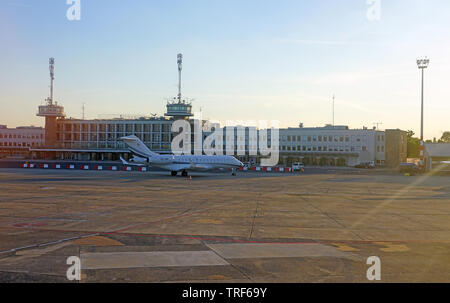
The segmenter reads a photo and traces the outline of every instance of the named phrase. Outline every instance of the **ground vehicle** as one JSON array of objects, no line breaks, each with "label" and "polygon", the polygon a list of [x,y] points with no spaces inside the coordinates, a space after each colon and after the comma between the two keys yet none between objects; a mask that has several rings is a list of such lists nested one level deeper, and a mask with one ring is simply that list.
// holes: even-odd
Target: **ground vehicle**
[{"label": "ground vehicle", "polygon": [[400,163],[399,167],[399,171],[404,174],[407,174],[414,175],[421,172],[419,166],[414,163]]},{"label": "ground vehicle", "polygon": [[355,164],[355,168],[375,168],[375,166],[374,161],[370,161],[368,162],[361,162],[360,164],[356,165]]},{"label": "ground vehicle", "polygon": [[304,164],[299,162],[295,162],[297,163],[293,163],[292,166],[292,170],[295,170],[293,171],[297,170],[301,171],[304,170]]}]

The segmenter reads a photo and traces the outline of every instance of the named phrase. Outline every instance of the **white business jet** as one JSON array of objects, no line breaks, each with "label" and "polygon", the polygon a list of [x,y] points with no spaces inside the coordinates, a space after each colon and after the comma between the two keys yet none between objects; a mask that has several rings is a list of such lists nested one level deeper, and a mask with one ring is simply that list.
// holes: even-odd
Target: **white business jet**
[{"label": "white business jet", "polygon": [[211,156],[205,155],[161,155],[150,150],[138,137],[133,135],[120,138],[126,143],[126,144],[133,156],[129,163],[122,158],[120,159],[124,165],[137,166],[151,166],[170,171],[172,176],[176,176],[180,171],[182,176],[188,176],[188,171],[205,171],[218,168],[225,169],[232,168],[232,175],[236,175],[236,169],[241,167],[244,164],[232,156],[221,156],[215,155]]}]

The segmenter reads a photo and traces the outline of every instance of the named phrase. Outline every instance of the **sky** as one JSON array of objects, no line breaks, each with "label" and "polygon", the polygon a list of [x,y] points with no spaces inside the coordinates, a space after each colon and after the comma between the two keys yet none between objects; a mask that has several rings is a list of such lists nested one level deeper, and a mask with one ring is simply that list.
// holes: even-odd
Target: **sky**
[{"label": "sky", "polygon": [[373,12],[375,0],[184,0],[155,1],[151,0],[81,0],[80,20],[69,21],[66,14],[70,6],[63,0],[0,0],[0,123],[13,127],[25,125],[44,126],[44,119],[36,116],[37,107],[49,96],[48,57],[55,57],[55,100],[64,106],[67,117],[82,118],[82,103],[85,103],[85,117],[91,119],[118,114],[137,115],[164,114],[166,101],[177,94],[177,53],[183,53],[183,95],[193,99],[193,111],[202,111],[203,118],[224,122],[228,120],[280,120],[280,127],[296,127],[301,122],[307,127],[322,126],[332,122],[332,96],[335,95],[335,124],[353,128],[372,127],[376,121],[381,129],[399,128],[420,134],[420,73],[416,64],[417,59],[426,56],[430,59],[430,66],[425,72],[425,138],[440,137],[443,131],[450,130],[450,0],[380,0],[379,18],[368,18],[368,11]]}]

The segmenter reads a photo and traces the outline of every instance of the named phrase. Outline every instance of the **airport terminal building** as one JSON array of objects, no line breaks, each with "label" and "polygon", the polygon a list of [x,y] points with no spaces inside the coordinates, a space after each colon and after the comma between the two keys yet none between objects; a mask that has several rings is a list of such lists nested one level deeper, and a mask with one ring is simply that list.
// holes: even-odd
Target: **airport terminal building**
[{"label": "airport terminal building", "polygon": [[[119,140],[122,136],[136,135],[153,151],[164,154],[171,154],[171,141],[176,134],[172,132],[172,123],[180,116],[171,116],[170,107],[165,117],[144,117],[136,119],[126,119],[122,118],[85,120],[61,117],[56,120],[53,128],[44,128],[30,130],[38,133],[40,139],[36,142],[26,143],[27,147],[22,146],[16,151],[33,159],[89,160],[119,160],[120,155],[126,159],[131,156],[123,142]],[[373,128],[351,129],[346,126],[303,127],[302,123],[296,128],[279,129],[279,142],[280,164],[289,165],[295,162],[302,162],[308,165],[331,166],[353,166],[361,163],[372,162],[377,165],[395,167],[401,162],[406,162],[406,132],[399,130],[391,130],[381,131]],[[258,164],[260,159],[252,153],[258,145],[250,136],[251,127],[243,127],[244,131],[238,134],[237,129],[231,134],[234,148],[234,154],[239,160],[253,164]],[[225,132],[222,138],[223,154],[227,152],[227,142],[230,142],[229,134]],[[190,122],[192,133],[192,142],[195,136],[193,121],[185,117]],[[54,142],[44,142],[43,138],[54,138]],[[203,140],[210,134],[210,132],[203,132]],[[4,145],[5,138],[0,138],[0,144]],[[204,126],[208,121],[201,121]],[[255,129],[258,136],[260,130]],[[5,147],[0,145],[2,152]],[[270,131],[268,141],[270,143]]]}]

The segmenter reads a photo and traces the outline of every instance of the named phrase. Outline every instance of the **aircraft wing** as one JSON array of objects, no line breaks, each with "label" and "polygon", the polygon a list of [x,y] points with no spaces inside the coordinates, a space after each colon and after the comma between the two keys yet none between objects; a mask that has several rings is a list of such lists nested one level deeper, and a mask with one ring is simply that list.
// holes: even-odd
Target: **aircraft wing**
[{"label": "aircraft wing", "polygon": [[132,166],[146,166],[143,164],[132,163],[128,162],[121,157],[120,158],[120,159],[123,165]]}]

